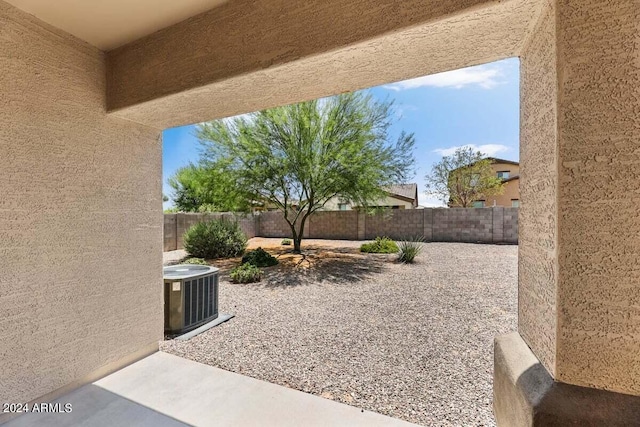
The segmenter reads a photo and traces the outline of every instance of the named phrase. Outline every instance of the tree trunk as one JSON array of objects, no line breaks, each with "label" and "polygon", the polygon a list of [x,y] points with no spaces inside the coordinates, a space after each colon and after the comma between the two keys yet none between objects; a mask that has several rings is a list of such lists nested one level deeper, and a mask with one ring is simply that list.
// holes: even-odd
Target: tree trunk
[{"label": "tree trunk", "polygon": [[301,245],[302,237],[300,236],[298,236],[292,240],[294,240],[294,248],[293,252],[297,254],[300,254],[301,252]]},{"label": "tree trunk", "polygon": [[301,253],[301,242],[303,238],[305,225],[307,219],[310,214],[307,212],[301,219],[299,229],[296,234],[294,229],[294,253]]},{"label": "tree trunk", "polygon": [[292,238],[294,245],[293,253],[301,253],[301,247],[302,233],[297,233],[295,228],[295,224],[289,224],[292,232]]}]

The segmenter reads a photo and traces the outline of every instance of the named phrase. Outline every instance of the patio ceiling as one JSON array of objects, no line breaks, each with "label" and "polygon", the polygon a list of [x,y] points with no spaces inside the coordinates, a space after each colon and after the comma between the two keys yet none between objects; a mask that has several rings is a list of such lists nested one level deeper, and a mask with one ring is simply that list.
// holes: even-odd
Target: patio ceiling
[{"label": "patio ceiling", "polygon": [[79,38],[102,50],[110,50],[169,26],[225,3],[228,0],[107,0],[6,0],[11,4],[62,30]]}]

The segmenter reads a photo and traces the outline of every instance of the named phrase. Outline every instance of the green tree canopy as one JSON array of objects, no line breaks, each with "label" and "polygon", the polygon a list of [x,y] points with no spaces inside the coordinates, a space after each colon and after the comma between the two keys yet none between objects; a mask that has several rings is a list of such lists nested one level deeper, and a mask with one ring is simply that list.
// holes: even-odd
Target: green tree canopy
[{"label": "green tree canopy", "polygon": [[226,193],[226,188],[232,185],[227,176],[221,170],[214,168],[208,168],[203,165],[190,164],[179,169],[168,181],[173,190],[173,197],[174,206],[178,211],[185,212],[239,211],[247,210],[246,199],[234,199],[232,194],[221,195],[220,192]]},{"label": "green tree canopy", "polygon": [[206,175],[206,191],[195,191],[199,195],[206,193],[206,200],[217,206],[246,210],[256,203],[267,203],[280,209],[291,229],[295,252],[299,252],[304,228],[309,215],[320,209],[335,196],[343,197],[360,206],[367,207],[374,201],[386,195],[384,188],[392,184],[406,182],[413,174],[414,159],[413,154],[414,136],[403,132],[396,141],[390,141],[389,129],[393,115],[392,103],[375,101],[368,93],[357,92],[262,111],[228,120],[218,120],[199,125],[196,134],[203,146],[203,152],[197,169]]},{"label": "green tree canopy", "polygon": [[443,157],[441,161],[433,166],[431,174],[426,176],[427,190],[428,194],[439,196],[443,201],[451,206],[465,207],[471,207],[473,202],[491,195],[501,194],[503,190],[503,181],[497,177],[492,168],[492,160],[487,158],[480,152],[468,147],[462,147],[457,149],[453,155]]}]

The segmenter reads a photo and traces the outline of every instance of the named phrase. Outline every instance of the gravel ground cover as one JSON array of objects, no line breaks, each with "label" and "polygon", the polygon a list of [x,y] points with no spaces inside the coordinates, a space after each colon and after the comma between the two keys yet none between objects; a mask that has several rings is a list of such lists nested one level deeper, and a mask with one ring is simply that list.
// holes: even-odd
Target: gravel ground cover
[{"label": "gravel ground cover", "polygon": [[304,258],[283,253],[279,239],[252,239],[250,247],[262,246],[279,255],[280,265],[265,269],[265,280],[256,284],[233,284],[228,281],[229,262],[218,263],[223,269],[220,287],[220,311],[235,313],[235,318],[188,341],[163,341],[162,350],[193,360],[419,424],[431,426],[494,426],[491,407],[493,355],[492,348],[494,336],[516,330],[517,284],[517,246],[480,245],[455,243],[427,243],[414,265],[395,263],[393,255],[359,254],[357,249],[362,242],[332,241],[303,241]]}]

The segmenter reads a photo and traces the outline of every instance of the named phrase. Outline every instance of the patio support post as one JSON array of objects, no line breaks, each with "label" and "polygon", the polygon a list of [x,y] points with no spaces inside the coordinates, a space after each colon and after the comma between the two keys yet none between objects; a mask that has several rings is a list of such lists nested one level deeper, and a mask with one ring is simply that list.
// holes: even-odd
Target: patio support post
[{"label": "patio support post", "polygon": [[640,246],[640,192],[640,60],[640,5],[637,0],[606,2],[595,0],[549,0],[521,55],[521,186],[519,276],[519,333],[497,338],[495,343],[494,408],[499,426],[578,425],[640,425],[640,274],[638,253]]}]

